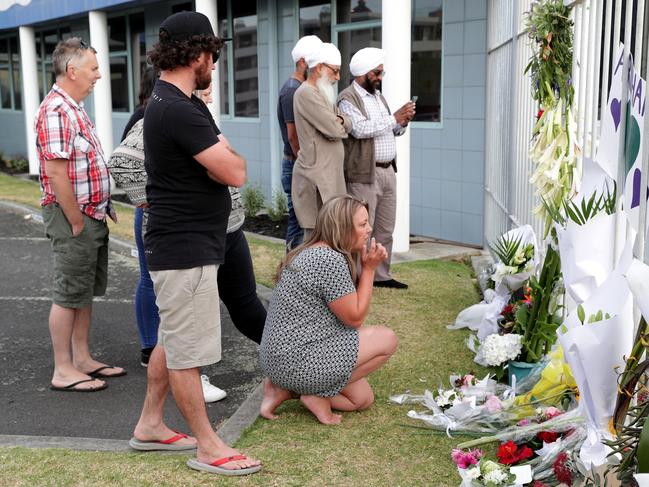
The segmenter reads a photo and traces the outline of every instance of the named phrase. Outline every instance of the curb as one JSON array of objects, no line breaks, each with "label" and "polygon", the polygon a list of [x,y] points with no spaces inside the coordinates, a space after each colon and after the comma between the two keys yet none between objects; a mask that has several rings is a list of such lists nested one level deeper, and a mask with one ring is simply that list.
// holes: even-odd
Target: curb
[{"label": "curb", "polygon": [[[128,446],[128,440],[118,440],[89,438],[37,436],[15,435],[0,435],[0,447],[53,448],[64,448],[73,450],[117,452],[137,452]],[[232,446],[241,436],[244,430],[253,424],[259,415],[259,410],[263,394],[263,386],[261,382],[229,418],[218,428],[217,432],[223,441]],[[0,208],[4,208],[19,214],[30,215],[33,221],[43,224],[42,216],[39,211],[26,205],[0,200]],[[135,244],[110,236],[109,241],[109,250],[132,258],[132,251],[136,249]],[[263,304],[267,307],[272,293],[271,289],[257,282],[257,293]],[[283,240],[251,233],[245,232],[247,236],[284,244]],[[187,454],[187,451],[182,452],[156,452],[166,454]]]}]

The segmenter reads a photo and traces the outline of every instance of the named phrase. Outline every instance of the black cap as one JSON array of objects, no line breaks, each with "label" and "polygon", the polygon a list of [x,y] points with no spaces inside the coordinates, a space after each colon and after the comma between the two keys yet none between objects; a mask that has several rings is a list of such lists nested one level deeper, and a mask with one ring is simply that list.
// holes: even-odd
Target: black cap
[{"label": "black cap", "polygon": [[207,35],[216,37],[209,19],[204,14],[191,11],[184,11],[173,14],[164,20],[160,27],[160,32],[166,31],[169,36],[170,40],[179,41],[186,40],[195,35]]}]

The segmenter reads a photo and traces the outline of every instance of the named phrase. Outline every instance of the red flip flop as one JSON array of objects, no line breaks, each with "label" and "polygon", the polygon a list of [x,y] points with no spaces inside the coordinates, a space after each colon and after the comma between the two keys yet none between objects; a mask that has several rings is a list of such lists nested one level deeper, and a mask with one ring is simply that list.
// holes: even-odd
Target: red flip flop
[{"label": "red flip flop", "polygon": [[135,450],[144,451],[183,451],[196,449],[196,444],[192,445],[180,444],[175,443],[180,440],[189,436],[186,434],[177,432],[178,434],[165,440],[160,440],[158,441],[154,440],[150,441],[140,440],[134,437],[129,440],[129,446]]},{"label": "red flip flop", "polygon": [[262,465],[259,465],[245,468],[235,469],[229,469],[223,468],[220,466],[233,461],[246,460],[247,456],[240,454],[232,456],[220,458],[208,464],[200,462],[196,459],[191,459],[187,461],[187,465],[191,468],[196,470],[209,472],[225,476],[240,476],[252,474],[258,472],[262,469]]}]

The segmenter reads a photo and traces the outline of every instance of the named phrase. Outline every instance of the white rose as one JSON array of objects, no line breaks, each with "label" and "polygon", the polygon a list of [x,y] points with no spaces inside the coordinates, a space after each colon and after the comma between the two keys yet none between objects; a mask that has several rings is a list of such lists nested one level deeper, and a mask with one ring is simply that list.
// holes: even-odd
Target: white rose
[{"label": "white rose", "polygon": [[507,474],[503,471],[499,469],[495,469],[484,475],[484,480],[487,482],[491,482],[495,484],[500,484],[504,483],[507,479]]},{"label": "white rose", "polygon": [[464,473],[464,475],[465,479],[470,480],[476,480],[480,477],[481,473],[479,468],[477,467],[471,467],[473,468],[466,469]]}]

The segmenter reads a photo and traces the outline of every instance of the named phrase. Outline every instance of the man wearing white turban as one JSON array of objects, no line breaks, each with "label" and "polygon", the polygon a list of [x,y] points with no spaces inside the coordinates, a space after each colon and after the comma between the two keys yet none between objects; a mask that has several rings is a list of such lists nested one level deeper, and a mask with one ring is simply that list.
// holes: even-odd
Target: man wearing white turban
[{"label": "man wearing white turban", "polygon": [[369,203],[369,222],[373,229],[372,236],[386,248],[389,257],[380,264],[375,273],[374,286],[401,289],[407,289],[407,285],[392,278],[389,269],[396,214],[396,146],[395,136],[402,135],[415,112],[414,102],[407,102],[392,115],[386,101],[379,90],[383,79],[385,54],[383,50],[375,48],[365,48],[358,51],[351,59],[350,70],[355,81],[339,94],[337,103],[341,111],[352,120],[352,129],[344,144],[345,151],[344,172],[348,194]]},{"label": "man wearing white turban", "polygon": [[296,129],[293,108],[293,100],[296,89],[306,80],[308,68],[305,58],[313,51],[318,50],[324,43],[315,35],[301,37],[292,50],[291,55],[295,66],[295,70],[280,90],[277,111],[278,120],[282,137],[284,143],[281,180],[283,189],[287,196],[289,215],[286,237],[286,244],[287,250],[301,243],[303,238],[303,231],[298,222],[293,206],[291,191],[291,186],[293,167],[299,151],[299,142]]},{"label": "man wearing white turban", "polygon": [[300,224],[305,231],[305,241],[315,225],[316,216],[322,204],[335,196],[347,194],[343,172],[344,149],[342,141],[351,129],[351,122],[335,105],[335,84],[340,77],[341,54],[333,44],[325,43],[319,48],[309,53],[305,58],[309,69],[307,79],[296,91],[294,97],[294,118],[300,149],[293,169],[292,188],[292,199],[296,215]]}]

